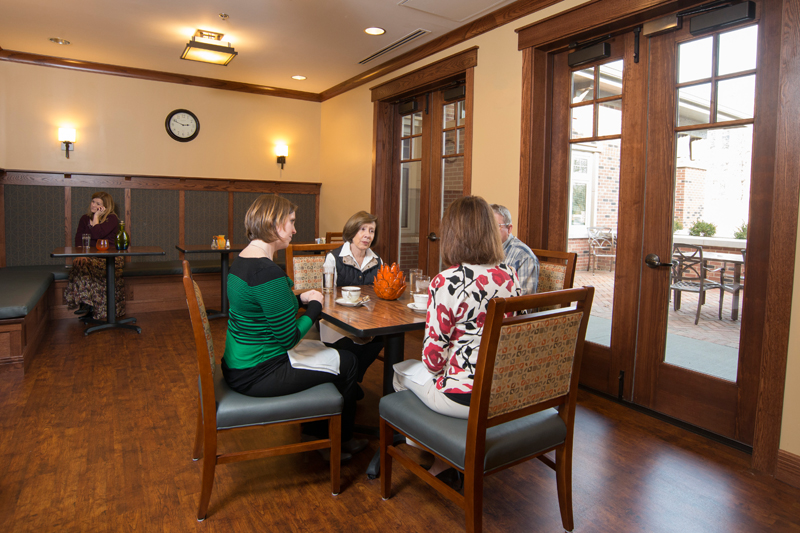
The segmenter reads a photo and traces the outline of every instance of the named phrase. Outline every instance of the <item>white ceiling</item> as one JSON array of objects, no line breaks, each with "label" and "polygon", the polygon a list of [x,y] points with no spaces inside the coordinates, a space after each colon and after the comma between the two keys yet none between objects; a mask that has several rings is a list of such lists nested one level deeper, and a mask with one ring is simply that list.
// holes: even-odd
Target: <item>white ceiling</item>
[{"label": "white ceiling", "polygon": [[[263,85],[318,93],[442,35],[515,0],[66,0],[0,0],[0,47],[7,50]],[[180,55],[196,28],[224,33],[239,54],[227,67],[182,60]],[[432,32],[365,65],[358,62],[419,28]],[[378,37],[365,34],[363,30],[371,26],[383,27],[387,33]],[[50,43],[49,38],[61,38],[72,42],[67,46]],[[291,79],[292,75],[307,75],[305,82]],[[218,13],[228,13],[228,21],[221,20]]]}]

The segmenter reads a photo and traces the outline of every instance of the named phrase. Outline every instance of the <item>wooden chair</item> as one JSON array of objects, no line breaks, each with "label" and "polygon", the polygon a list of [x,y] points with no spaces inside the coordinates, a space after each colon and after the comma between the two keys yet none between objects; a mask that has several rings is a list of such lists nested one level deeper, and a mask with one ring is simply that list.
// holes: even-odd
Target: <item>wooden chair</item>
[{"label": "wooden chair", "polygon": [[[610,227],[587,227],[587,231],[589,239],[590,254],[589,261],[591,265],[593,275],[596,268],[598,257],[608,257],[612,258],[612,266],[609,270],[613,269],[616,253],[616,238]],[[587,265],[587,272],[590,266]]]},{"label": "wooden chair", "polygon": [[[401,464],[466,511],[466,532],[482,531],[483,481],[485,476],[536,457],[556,471],[557,491],[563,526],[567,530],[574,529],[571,497],[573,429],[579,375],[585,335],[594,292],[593,286],[519,297],[492,299],[489,304],[480,346],[468,420],[458,419],[433,412],[409,390],[385,396],[380,400],[382,496],[387,500],[391,495],[392,459],[397,459]],[[395,430],[465,474],[463,495],[430,474],[392,443]],[[577,308],[563,308],[505,319],[505,313],[534,308],[570,305],[577,302]],[[555,462],[542,454],[555,450]]]},{"label": "wooden chair", "polygon": [[335,242],[339,243],[343,243],[343,233],[341,232],[327,232],[326,235],[326,243],[331,243]]},{"label": "wooden chair", "polygon": [[286,271],[289,278],[293,280],[295,290],[322,289],[322,266],[328,252],[339,247],[339,244],[290,244],[286,250]]},{"label": "wooden chair", "polygon": [[675,311],[679,311],[681,304],[681,293],[685,291],[698,294],[698,301],[694,325],[698,325],[700,312],[705,298],[705,293],[710,290],[720,290],[718,317],[722,319],[722,312],[724,293],[722,284],[707,279],[708,273],[720,271],[721,268],[711,269],[706,266],[703,256],[702,246],[674,243],[673,248],[670,288],[673,292],[673,307]]},{"label": "wooden chair", "polygon": [[[573,287],[577,258],[577,254],[573,252],[565,252],[535,249],[533,252],[539,260],[540,264],[539,273],[539,278],[537,288],[537,293],[541,293],[571,288]],[[538,309],[541,311],[547,310],[545,309]]]},{"label": "wooden chair", "polygon": [[[197,517],[199,522],[205,519],[213,486],[216,465],[329,448],[331,452],[330,467],[332,494],[339,494],[340,485],[341,417],[343,399],[334,385],[330,383],[322,384],[301,392],[281,397],[259,398],[242,395],[230,389],[224,379],[221,371],[217,371],[211,333],[200,289],[192,278],[189,262],[183,260],[183,280],[194,336],[199,373],[199,397],[196,436],[192,460],[203,458],[200,498]],[[217,454],[217,435],[222,432],[269,425],[297,424],[316,420],[328,420],[329,438],[307,442],[288,444],[265,449]]]}]

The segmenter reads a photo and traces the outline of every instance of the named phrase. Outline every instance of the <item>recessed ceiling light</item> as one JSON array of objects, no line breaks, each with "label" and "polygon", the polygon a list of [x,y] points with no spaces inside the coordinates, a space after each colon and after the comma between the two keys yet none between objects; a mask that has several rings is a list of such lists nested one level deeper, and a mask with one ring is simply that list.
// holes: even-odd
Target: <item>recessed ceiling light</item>
[{"label": "recessed ceiling light", "polygon": [[292,79],[297,80],[305,80],[307,79],[306,76],[298,75],[294,75],[296,76],[292,76]]},{"label": "recessed ceiling light", "polygon": [[71,44],[70,41],[64,39],[58,38],[50,38],[49,40],[54,43],[62,45],[67,45]]},{"label": "recessed ceiling light", "polygon": [[218,15],[223,21],[227,21],[229,17],[229,15],[225,13],[219,13],[219,15]]},{"label": "recessed ceiling light", "polygon": [[375,27],[365,28],[364,32],[370,35],[375,35],[375,36],[384,34],[385,30],[383,28]]}]

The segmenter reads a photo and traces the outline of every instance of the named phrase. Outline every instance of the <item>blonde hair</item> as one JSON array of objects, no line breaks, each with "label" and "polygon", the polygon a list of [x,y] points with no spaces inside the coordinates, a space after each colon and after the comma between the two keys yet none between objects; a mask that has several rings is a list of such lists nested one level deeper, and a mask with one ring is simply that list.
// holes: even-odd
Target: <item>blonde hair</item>
[{"label": "blonde hair", "polygon": [[345,224],[343,230],[343,241],[352,243],[352,242],[360,229],[364,224],[375,223],[375,229],[371,246],[374,246],[378,240],[378,227],[377,217],[365,211],[359,211],[351,217]]},{"label": "blonde hair", "polygon": [[497,265],[504,261],[504,256],[499,229],[492,210],[487,202],[483,198],[475,196],[467,196],[458,199],[448,206],[442,218],[442,230],[440,251],[443,262],[450,267],[464,263]]},{"label": "blonde hair", "polygon": [[249,208],[245,216],[244,224],[248,240],[260,239],[266,243],[279,241],[278,228],[292,213],[296,212],[297,205],[286,199],[276,195],[266,194],[258,197]]},{"label": "blonde hair", "polygon": [[[109,215],[113,213],[116,217],[115,206],[113,198],[109,193],[103,191],[93,192],[91,199],[100,198],[105,208],[99,219],[100,224],[104,223]],[[94,217],[90,207],[87,213],[90,219]]]}]

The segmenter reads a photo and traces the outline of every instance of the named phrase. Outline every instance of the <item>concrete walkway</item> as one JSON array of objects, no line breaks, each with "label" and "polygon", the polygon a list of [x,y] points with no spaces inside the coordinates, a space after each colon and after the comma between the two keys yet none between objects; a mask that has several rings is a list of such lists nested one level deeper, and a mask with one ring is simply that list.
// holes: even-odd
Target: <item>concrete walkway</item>
[{"label": "concrete walkway", "polygon": [[[681,310],[675,311],[669,303],[669,318],[667,335],[666,362],[689,369],[733,381],[736,376],[741,321],[730,320],[732,295],[727,292],[724,296],[723,314],[721,321],[717,314],[719,295],[718,291],[708,291],[706,299],[706,304],[702,306],[698,325],[694,324],[697,301],[697,295],[689,293],[682,293]],[[614,281],[613,272],[597,271],[593,274],[585,271],[576,271],[574,286],[591,285],[595,287],[595,296],[586,339],[599,344],[610,345]],[[740,316],[741,310],[742,293],[740,294]]]}]

